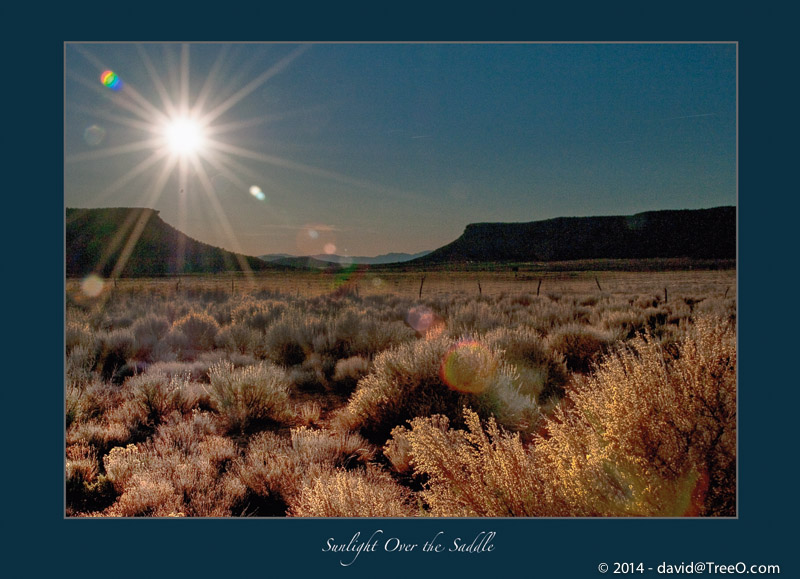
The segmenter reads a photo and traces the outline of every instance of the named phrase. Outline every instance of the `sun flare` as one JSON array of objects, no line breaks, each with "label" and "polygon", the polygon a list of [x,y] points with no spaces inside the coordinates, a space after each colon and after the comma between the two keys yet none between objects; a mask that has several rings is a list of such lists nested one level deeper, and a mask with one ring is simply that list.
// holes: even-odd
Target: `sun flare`
[{"label": "sun flare", "polygon": [[202,148],[205,140],[203,128],[196,120],[186,117],[182,117],[171,120],[165,127],[164,134],[168,148],[172,153],[180,156],[193,154],[199,152]]},{"label": "sun flare", "polygon": [[[124,72],[116,67],[114,50],[103,53],[111,62],[106,62],[84,45],[71,45],[91,74],[75,72],[69,76],[77,91],[87,87],[102,97],[102,106],[92,107],[72,104],[75,114],[92,116],[90,125],[83,130],[83,142],[89,149],[68,155],[65,160],[67,164],[96,163],[113,159],[115,167],[131,166],[115,178],[108,180],[96,195],[98,202],[107,203],[118,193],[137,195],[135,206],[156,207],[164,194],[177,196],[179,228],[191,209],[204,212],[237,255],[244,253],[236,231],[228,217],[220,196],[221,191],[235,190],[269,207],[267,195],[253,182],[262,179],[263,165],[361,186],[365,184],[348,176],[266,153],[237,141],[251,129],[282,116],[274,112],[250,117],[234,110],[311,48],[310,44],[287,48],[288,52],[252,78],[244,76],[250,66],[245,63],[240,72],[228,49],[223,49],[214,57],[203,49],[200,59],[210,67],[201,81],[193,81],[190,74],[190,44],[181,44],[178,48],[168,44],[160,47],[135,46],[142,65]],[[143,231],[139,226],[126,243],[131,248]],[[254,105],[244,102],[244,110],[252,110]],[[125,242],[120,235],[117,245]]]}]

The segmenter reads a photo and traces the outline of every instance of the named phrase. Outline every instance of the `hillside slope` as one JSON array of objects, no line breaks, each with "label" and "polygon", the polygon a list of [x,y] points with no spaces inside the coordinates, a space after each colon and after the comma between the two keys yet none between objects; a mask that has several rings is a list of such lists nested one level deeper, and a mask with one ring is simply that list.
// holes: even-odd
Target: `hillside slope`
[{"label": "hillside slope", "polygon": [[139,208],[75,209],[66,208],[66,276],[82,276],[93,273],[106,277],[113,275],[125,277],[156,276],[171,274],[202,273],[274,269],[275,267],[256,258],[237,254],[194,240],[164,222],[156,210]]},{"label": "hillside slope", "polygon": [[482,223],[470,224],[458,239],[410,263],[422,265],[432,263],[477,261],[494,262],[559,261],[585,259],[630,259],[683,257],[695,259],[734,259],[736,255],[736,207],[718,207],[713,209],[652,211],[629,216],[587,217],[565,217],[525,223]]}]

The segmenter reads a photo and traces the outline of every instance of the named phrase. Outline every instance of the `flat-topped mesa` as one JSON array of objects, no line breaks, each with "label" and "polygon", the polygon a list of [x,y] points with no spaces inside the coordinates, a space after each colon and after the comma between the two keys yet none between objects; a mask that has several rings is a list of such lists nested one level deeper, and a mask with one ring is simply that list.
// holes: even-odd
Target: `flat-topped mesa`
[{"label": "flat-topped mesa", "polygon": [[651,211],[628,216],[566,217],[523,223],[480,223],[468,224],[460,238],[413,262],[422,263],[477,261],[481,262],[528,261],[563,261],[585,259],[638,259],[657,258],[736,259],[736,207],[728,206],[708,209]]}]

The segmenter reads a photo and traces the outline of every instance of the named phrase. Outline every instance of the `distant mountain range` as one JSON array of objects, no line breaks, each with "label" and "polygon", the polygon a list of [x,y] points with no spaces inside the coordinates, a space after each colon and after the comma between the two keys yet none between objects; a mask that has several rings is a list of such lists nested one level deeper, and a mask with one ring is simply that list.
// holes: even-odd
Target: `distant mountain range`
[{"label": "distant mountain range", "polygon": [[300,269],[337,270],[352,264],[364,266],[400,263],[408,267],[475,262],[537,262],[606,259],[682,258],[712,260],[730,260],[736,258],[736,207],[718,207],[713,209],[652,211],[628,216],[590,217],[567,217],[524,223],[478,223],[469,225],[458,239],[434,251],[417,254],[391,253],[373,257],[351,257],[332,255],[297,257],[283,254],[254,257],[233,253],[192,239],[163,221],[156,210],[140,208],[66,209],[66,276],[84,276],[92,272],[102,276],[147,277],[173,274]]},{"label": "distant mountain range", "polygon": [[589,259],[636,259],[657,258],[736,259],[736,208],[731,206],[707,209],[651,211],[628,216],[588,217],[565,217],[525,223],[485,223],[469,224],[459,239],[409,263],[415,265],[473,262],[510,262],[563,261]]},{"label": "distant mountain range", "polygon": [[270,262],[277,263],[295,263],[300,260],[311,265],[311,267],[325,267],[330,265],[331,263],[346,266],[354,264],[365,265],[379,265],[393,263],[401,263],[422,257],[432,252],[424,251],[416,254],[400,253],[391,253],[379,255],[374,257],[358,256],[342,256],[334,254],[321,254],[303,257],[299,257],[288,254],[270,254],[259,256],[260,259]]},{"label": "distant mountain range", "polygon": [[73,209],[66,208],[65,232],[66,276],[83,276],[93,273],[106,277],[113,275],[124,277],[147,277],[171,274],[202,273],[276,269],[275,265],[269,264],[257,258],[233,253],[192,239],[163,221],[156,210],[140,208]]},{"label": "distant mountain range", "polygon": [[268,256],[259,257],[265,262],[270,265],[280,267],[298,269],[329,270],[338,270],[342,268],[341,265],[328,261],[323,261],[310,256],[296,256],[287,255],[283,256],[277,256],[272,259],[263,259]]}]

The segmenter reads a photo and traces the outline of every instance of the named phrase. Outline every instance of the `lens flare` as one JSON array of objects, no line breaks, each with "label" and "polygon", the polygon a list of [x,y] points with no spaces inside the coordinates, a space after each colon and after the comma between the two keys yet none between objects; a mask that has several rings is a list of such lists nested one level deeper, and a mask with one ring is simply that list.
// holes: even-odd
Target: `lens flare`
[{"label": "lens flare", "polygon": [[97,146],[102,143],[105,138],[106,134],[106,129],[95,124],[88,127],[84,130],[84,139],[87,144],[91,146]]},{"label": "lens flare", "polygon": [[110,70],[105,70],[100,76],[101,83],[108,88],[118,92],[122,87],[122,82],[117,74]]},{"label": "lens flare", "polygon": [[89,297],[96,297],[100,295],[104,289],[105,283],[102,278],[95,274],[90,274],[84,278],[81,283],[81,290],[83,294]]},{"label": "lens flare", "polygon": [[422,334],[428,337],[432,337],[441,333],[444,328],[444,319],[429,308],[425,306],[416,306],[411,308],[406,316],[406,323],[419,334]]},{"label": "lens flare", "polygon": [[440,368],[440,379],[452,390],[468,393],[477,394],[483,392],[491,383],[496,373],[498,361],[493,352],[477,340],[460,340],[446,354]]},{"label": "lens flare", "polygon": [[367,268],[358,264],[352,264],[338,271],[334,277],[331,289],[334,295],[344,295],[358,291],[358,282],[362,279]]},{"label": "lens flare", "polygon": [[297,251],[299,255],[304,255],[311,256],[323,254],[332,254],[326,250],[334,247],[334,252],[337,245],[337,240],[334,228],[328,225],[320,224],[306,224],[297,232]]},{"label": "lens flare", "polygon": [[249,192],[254,198],[260,201],[266,201],[266,194],[262,191],[260,187],[254,185],[250,187]]},{"label": "lens flare", "polygon": [[424,332],[428,330],[434,322],[435,316],[434,312],[431,309],[424,306],[417,306],[410,309],[406,317],[406,321],[416,332]]}]

